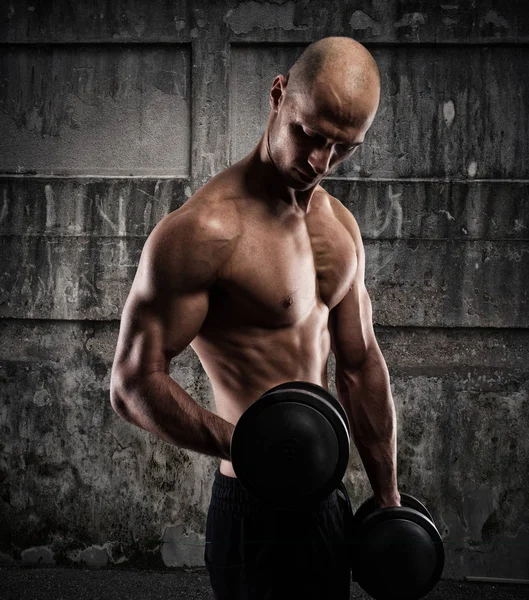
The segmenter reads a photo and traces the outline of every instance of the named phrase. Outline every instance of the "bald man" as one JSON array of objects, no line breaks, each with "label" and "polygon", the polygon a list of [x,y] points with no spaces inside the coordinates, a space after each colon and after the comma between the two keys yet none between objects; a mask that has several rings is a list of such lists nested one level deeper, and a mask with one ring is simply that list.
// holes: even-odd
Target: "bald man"
[{"label": "bald man", "polygon": [[[374,335],[370,300],[364,284],[365,254],[357,221],[340,202],[321,187],[320,182],[362,144],[379,105],[380,76],[374,59],[362,45],[348,38],[323,38],[307,48],[286,75],[277,75],[270,90],[270,115],[264,135],[249,156],[214,177],[180,208],[162,219],[147,239],[129,296],[124,307],[111,382],[111,405],[124,419],[177,446],[220,458],[207,517],[205,560],[216,599],[246,599],[349,598],[350,566],[345,540],[345,502],[335,491],[312,513],[266,509],[241,488],[230,461],[230,443],[235,424],[247,407],[273,386],[288,381],[307,381],[328,388],[327,363],[331,349],[336,357],[336,387],[351,424],[353,436],[379,507],[400,505],[396,479],[395,413],[387,368]],[[218,415],[204,409],[169,376],[170,361],[190,344],[210,378]]]}]

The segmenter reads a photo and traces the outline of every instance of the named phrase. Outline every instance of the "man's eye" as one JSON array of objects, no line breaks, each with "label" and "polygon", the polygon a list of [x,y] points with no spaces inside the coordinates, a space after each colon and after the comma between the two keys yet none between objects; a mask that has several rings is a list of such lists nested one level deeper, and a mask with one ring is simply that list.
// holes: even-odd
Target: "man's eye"
[{"label": "man's eye", "polygon": [[338,147],[337,145],[338,152],[342,154],[346,154],[353,151],[358,147],[356,146],[351,147],[347,147],[340,145]]},{"label": "man's eye", "polygon": [[304,129],[306,128],[301,127],[301,130],[305,137],[312,138],[316,137],[315,135],[310,132],[306,130]]}]

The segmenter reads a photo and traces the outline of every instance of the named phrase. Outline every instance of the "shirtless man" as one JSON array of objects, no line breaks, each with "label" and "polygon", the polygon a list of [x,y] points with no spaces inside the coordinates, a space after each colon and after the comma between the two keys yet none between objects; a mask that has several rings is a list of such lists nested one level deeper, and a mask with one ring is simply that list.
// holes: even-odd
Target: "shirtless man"
[{"label": "shirtless man", "polygon": [[[381,76],[372,55],[360,44],[348,38],[324,38],[308,47],[287,74],[275,77],[270,93],[270,115],[264,135],[250,155],[213,178],[180,208],[159,221],[144,246],[134,282],[124,308],[111,381],[111,405],[124,419],[179,447],[222,458],[215,478],[207,521],[205,558],[216,599],[261,598],[348,598],[350,577],[344,544],[343,510],[334,491],[317,514],[284,515],[273,511],[267,513],[241,488],[230,462],[230,443],[235,424],[247,407],[270,388],[285,381],[309,381],[327,388],[327,363],[331,348],[336,358],[336,385],[340,401],[348,413],[354,440],[379,507],[400,505],[396,479],[396,445],[395,414],[387,368],[374,335],[370,300],[364,284],[364,250],[358,225],[349,211],[319,185],[321,180],[351,155],[363,141],[378,108]],[[170,360],[191,344],[211,381],[218,415],[201,407],[169,375]]]}]

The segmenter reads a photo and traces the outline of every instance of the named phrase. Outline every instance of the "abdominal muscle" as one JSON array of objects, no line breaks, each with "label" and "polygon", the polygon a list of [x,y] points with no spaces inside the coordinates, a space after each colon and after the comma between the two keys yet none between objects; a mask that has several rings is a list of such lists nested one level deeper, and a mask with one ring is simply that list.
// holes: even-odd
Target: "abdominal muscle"
[{"label": "abdominal muscle", "polygon": [[[322,303],[317,303],[303,322],[279,329],[249,328],[211,329],[198,335],[191,345],[197,354],[211,382],[218,415],[235,426],[244,411],[265,392],[275,386],[288,381],[308,381],[327,388],[327,363],[330,351],[330,335],[328,329],[328,308]],[[220,472],[228,477],[236,477],[231,461],[221,459]]]}]

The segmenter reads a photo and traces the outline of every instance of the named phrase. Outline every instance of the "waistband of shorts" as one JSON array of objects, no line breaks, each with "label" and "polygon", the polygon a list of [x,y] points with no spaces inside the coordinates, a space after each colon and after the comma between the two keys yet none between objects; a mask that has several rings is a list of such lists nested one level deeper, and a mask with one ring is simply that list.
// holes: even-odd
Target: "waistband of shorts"
[{"label": "waistband of shorts", "polygon": [[[250,495],[243,487],[237,478],[230,477],[225,475],[220,472],[220,468],[216,469],[212,490],[211,503],[213,507],[244,514],[253,514],[265,511],[289,512],[293,509],[277,509],[269,506]],[[336,490],[335,490],[322,500],[310,506],[301,506],[295,509],[295,512],[323,512],[336,502]]]}]

